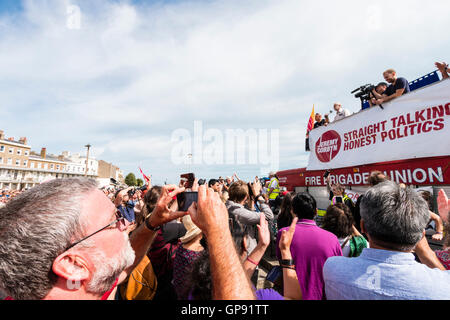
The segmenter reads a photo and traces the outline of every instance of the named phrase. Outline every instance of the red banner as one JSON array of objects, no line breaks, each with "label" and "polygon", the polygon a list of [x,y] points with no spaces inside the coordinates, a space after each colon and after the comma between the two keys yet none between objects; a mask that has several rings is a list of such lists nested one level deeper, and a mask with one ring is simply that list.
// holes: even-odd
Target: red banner
[{"label": "red banner", "polygon": [[[367,180],[372,171],[380,171],[384,173],[392,180],[398,183],[403,183],[407,185],[450,185],[450,172],[449,168],[450,162],[450,156],[441,157],[426,158],[387,162],[368,165],[350,167],[331,170],[330,177],[330,181],[339,183],[348,186],[357,186],[368,185]],[[323,176],[326,170],[311,171],[307,171],[306,168],[282,171],[277,173],[281,186],[285,186],[288,190],[293,191],[295,187],[316,186],[326,186]]]}]

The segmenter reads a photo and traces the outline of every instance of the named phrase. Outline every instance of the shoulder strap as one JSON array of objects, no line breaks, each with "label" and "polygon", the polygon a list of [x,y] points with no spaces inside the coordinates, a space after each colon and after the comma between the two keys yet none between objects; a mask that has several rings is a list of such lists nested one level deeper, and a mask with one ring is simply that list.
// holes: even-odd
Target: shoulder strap
[{"label": "shoulder strap", "polygon": [[348,236],[345,242],[341,245],[341,249],[343,249],[347,243],[352,237],[353,236]]}]

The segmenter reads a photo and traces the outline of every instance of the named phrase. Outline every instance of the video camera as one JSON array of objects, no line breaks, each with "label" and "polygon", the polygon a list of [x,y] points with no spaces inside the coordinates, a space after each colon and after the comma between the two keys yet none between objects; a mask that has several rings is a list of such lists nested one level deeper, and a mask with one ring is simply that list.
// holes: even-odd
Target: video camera
[{"label": "video camera", "polygon": [[359,91],[357,94],[355,94],[355,98],[360,98],[362,102],[363,101],[367,101],[371,99],[372,91],[373,90],[377,87],[371,84],[367,84],[358,88],[351,92],[351,94],[353,94]]},{"label": "video camera", "polygon": [[[370,101],[373,96],[373,95],[372,91],[376,89],[376,86],[375,86],[371,84],[366,84],[352,91],[351,94],[357,93],[355,94],[355,98],[359,98],[361,101],[361,107],[363,110],[364,104],[366,101]],[[382,105],[381,104],[379,105],[381,109],[384,109]]]}]

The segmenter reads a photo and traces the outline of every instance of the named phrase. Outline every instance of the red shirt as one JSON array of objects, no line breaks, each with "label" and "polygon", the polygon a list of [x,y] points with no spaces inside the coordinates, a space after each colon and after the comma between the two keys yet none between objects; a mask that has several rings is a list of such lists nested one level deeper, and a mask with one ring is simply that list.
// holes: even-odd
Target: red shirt
[{"label": "red shirt", "polygon": [[442,263],[446,270],[450,270],[450,249],[446,249],[448,250],[441,250],[435,251],[435,253],[440,261]]}]

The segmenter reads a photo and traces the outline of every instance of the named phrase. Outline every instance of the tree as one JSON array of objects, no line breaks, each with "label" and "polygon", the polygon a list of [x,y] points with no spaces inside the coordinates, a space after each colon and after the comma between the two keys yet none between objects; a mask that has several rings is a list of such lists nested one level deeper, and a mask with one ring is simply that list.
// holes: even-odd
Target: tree
[{"label": "tree", "polygon": [[144,185],[144,181],[142,179],[138,178],[137,180],[136,178],[136,183],[138,187],[142,187]]},{"label": "tree", "polygon": [[126,177],[125,180],[125,184],[127,184],[129,186],[136,186],[137,184],[136,178],[134,174],[133,173],[129,173]]}]

